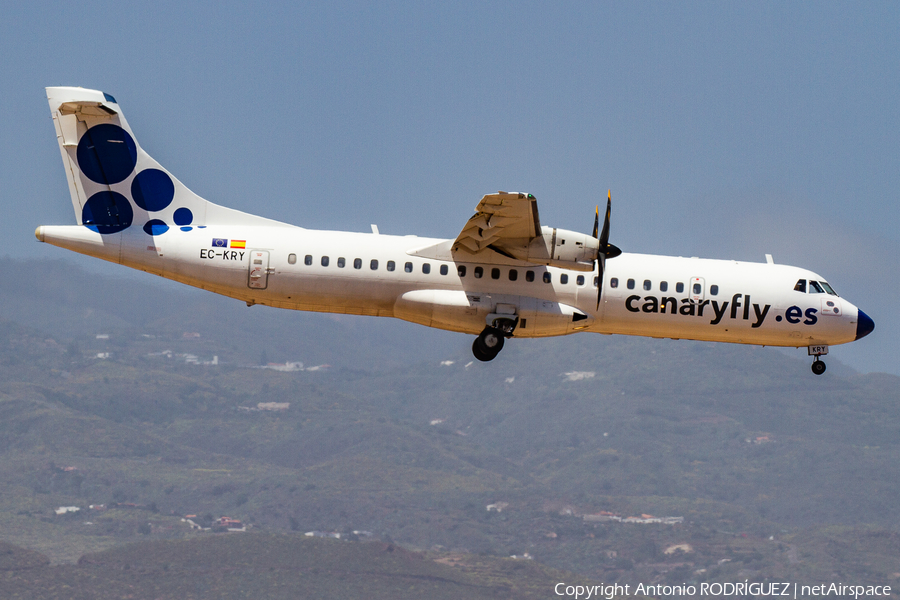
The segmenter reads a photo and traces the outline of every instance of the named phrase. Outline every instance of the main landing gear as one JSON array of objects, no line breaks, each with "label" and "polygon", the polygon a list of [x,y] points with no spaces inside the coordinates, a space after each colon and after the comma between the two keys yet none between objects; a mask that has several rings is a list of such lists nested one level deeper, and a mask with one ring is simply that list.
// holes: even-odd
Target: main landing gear
[{"label": "main landing gear", "polygon": [[501,331],[492,327],[486,327],[478,337],[474,340],[472,348],[473,353],[476,358],[481,361],[486,362],[494,359],[503,347],[504,343],[504,337]]},{"label": "main landing gear", "polygon": [[518,318],[513,319],[495,319],[492,326],[487,326],[473,342],[472,350],[476,359],[483,362],[487,362],[493,360],[502,349],[506,338],[512,336],[512,333],[518,323]]}]

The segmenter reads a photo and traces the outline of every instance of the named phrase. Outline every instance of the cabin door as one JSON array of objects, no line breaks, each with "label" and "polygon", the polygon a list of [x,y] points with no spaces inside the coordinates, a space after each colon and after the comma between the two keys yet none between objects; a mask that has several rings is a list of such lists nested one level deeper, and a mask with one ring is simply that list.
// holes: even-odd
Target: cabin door
[{"label": "cabin door", "polygon": [[692,302],[697,303],[703,301],[705,297],[705,282],[703,278],[693,277],[690,282],[689,296]]},{"label": "cabin door", "polygon": [[269,271],[269,252],[253,250],[250,254],[249,275],[248,286],[253,289],[267,289],[267,279]]}]

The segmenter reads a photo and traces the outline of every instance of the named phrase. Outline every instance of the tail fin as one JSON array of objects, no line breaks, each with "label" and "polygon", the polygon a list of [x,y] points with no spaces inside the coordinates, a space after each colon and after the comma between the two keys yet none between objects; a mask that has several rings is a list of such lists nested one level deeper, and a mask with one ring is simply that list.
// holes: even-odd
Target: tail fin
[{"label": "tail fin", "polygon": [[117,233],[133,226],[140,227],[151,236],[162,235],[174,226],[185,230],[217,224],[273,224],[277,222],[213,204],[196,195],[141,149],[115,98],[103,92],[74,87],[48,87],[47,93],[77,222],[101,234]]}]

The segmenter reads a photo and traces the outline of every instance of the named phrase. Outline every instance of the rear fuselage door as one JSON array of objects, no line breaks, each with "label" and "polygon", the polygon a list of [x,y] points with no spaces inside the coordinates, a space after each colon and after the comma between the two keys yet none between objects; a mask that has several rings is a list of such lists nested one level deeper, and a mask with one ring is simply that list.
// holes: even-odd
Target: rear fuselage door
[{"label": "rear fuselage door", "polygon": [[269,251],[262,251],[254,250],[250,252],[249,275],[248,286],[253,289],[266,289],[267,285],[269,258]]}]

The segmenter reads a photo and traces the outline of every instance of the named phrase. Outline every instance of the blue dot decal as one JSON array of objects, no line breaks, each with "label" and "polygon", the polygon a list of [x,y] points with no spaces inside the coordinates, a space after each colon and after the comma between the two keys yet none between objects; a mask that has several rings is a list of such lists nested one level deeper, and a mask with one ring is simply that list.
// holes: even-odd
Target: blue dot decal
[{"label": "blue dot decal", "polygon": [[190,225],[192,221],[193,216],[191,210],[183,207],[178,209],[174,213],[173,217],[176,225],[183,226]]},{"label": "blue dot decal", "polygon": [[119,232],[132,225],[133,215],[133,210],[128,200],[121,194],[111,191],[101,191],[91,196],[85,204],[82,210],[82,224],[94,231],[103,234],[110,234]]},{"label": "blue dot decal", "polygon": [[143,227],[143,229],[147,234],[152,236],[161,235],[167,232],[169,228],[167,224],[160,220],[156,219],[152,219],[146,223]]},{"label": "blue dot decal", "polygon": [[145,169],[136,175],[131,186],[132,196],[136,204],[141,208],[151,212],[165,209],[172,202],[175,192],[174,184],[169,176],[163,171],[156,169]]},{"label": "blue dot decal", "polygon": [[190,226],[182,226],[184,227],[180,227],[180,230],[185,232],[190,231],[194,228]]},{"label": "blue dot decal", "polygon": [[78,143],[76,154],[78,164],[83,173],[91,180],[97,183],[109,185],[121,182],[127,178],[134,170],[137,160],[136,144],[130,135],[122,128],[117,125],[109,124],[102,124],[89,128]]}]

